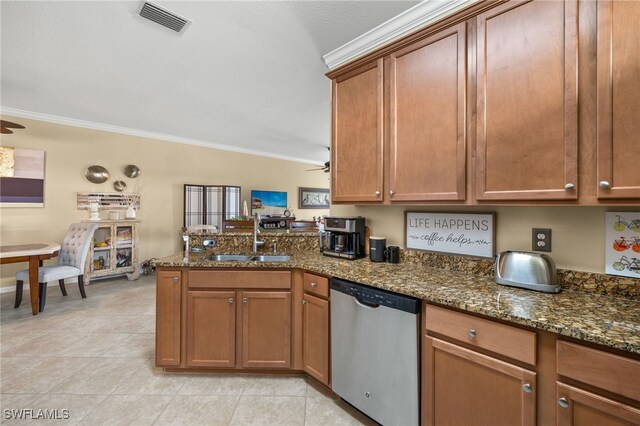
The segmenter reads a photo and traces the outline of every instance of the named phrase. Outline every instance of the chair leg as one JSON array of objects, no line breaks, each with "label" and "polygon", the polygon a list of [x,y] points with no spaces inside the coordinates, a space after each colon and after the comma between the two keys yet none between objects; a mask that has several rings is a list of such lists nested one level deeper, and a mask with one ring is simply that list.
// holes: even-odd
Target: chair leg
[{"label": "chair leg", "polygon": [[64,279],[60,279],[59,281],[59,285],[63,296],[67,296],[67,293],[66,288],[64,283]]},{"label": "chair leg", "polygon": [[39,283],[39,312],[43,312],[45,307],[46,299],[47,284],[46,282],[44,283]]},{"label": "chair leg", "polygon": [[78,278],[78,282],[79,288],[82,298],[86,298],[87,297],[85,291],[84,284],[83,275],[79,275]]},{"label": "chair leg", "polygon": [[21,280],[17,280],[16,283],[16,289],[15,300],[14,309],[19,307],[21,303],[23,294],[23,281]]}]

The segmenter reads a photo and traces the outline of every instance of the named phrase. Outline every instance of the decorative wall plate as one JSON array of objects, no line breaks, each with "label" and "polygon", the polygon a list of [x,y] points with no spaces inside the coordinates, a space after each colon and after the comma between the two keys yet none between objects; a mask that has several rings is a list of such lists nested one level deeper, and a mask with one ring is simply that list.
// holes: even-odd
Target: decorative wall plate
[{"label": "decorative wall plate", "polygon": [[119,192],[123,192],[126,188],[127,186],[125,182],[123,181],[115,181],[113,184],[114,189]]},{"label": "decorative wall plate", "polygon": [[130,178],[135,178],[139,176],[141,171],[140,170],[137,166],[133,165],[128,165],[124,167],[124,175]]},{"label": "decorative wall plate", "polygon": [[87,168],[85,172],[85,176],[90,182],[98,184],[103,183],[109,178],[109,172],[104,167],[97,165],[92,165]]}]

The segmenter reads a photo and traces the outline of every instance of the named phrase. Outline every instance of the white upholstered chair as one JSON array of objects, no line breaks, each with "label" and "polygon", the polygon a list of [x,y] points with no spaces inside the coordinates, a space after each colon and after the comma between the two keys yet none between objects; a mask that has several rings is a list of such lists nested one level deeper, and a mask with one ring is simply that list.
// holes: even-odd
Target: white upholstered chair
[{"label": "white upholstered chair", "polygon": [[[85,263],[93,237],[95,231],[98,227],[98,223],[73,223],[69,228],[64,238],[59,255],[57,265],[39,267],[39,311],[42,312],[45,307],[47,283],[53,281],[58,281],[63,295],[68,295],[63,280],[77,277],[79,288],[82,298],[86,298],[83,278]],[[22,270],[16,274],[16,291],[15,304],[14,308],[18,308],[22,302],[23,283],[29,281],[29,270]]]}]

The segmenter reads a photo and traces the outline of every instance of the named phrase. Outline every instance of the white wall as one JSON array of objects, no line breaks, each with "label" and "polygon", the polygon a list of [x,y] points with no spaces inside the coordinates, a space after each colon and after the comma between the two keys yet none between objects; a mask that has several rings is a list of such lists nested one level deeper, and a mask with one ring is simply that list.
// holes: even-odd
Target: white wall
[{"label": "white wall", "polygon": [[[328,210],[298,210],[298,187],[329,188],[328,175],[320,171],[306,172],[314,165],[154,140],[107,132],[61,125],[7,116],[7,120],[23,124],[27,128],[10,135],[2,135],[1,145],[45,150],[45,208],[0,208],[0,244],[5,245],[44,241],[61,241],[70,223],[88,219],[89,211],[76,209],[76,192],[114,192],[112,185],[115,180],[125,180],[131,189],[136,182],[125,177],[122,170],[126,164],[136,164],[141,170],[142,189],[141,206],[137,216],[140,221],[140,259],[170,255],[180,250],[181,246],[178,230],[182,225],[183,183],[241,185],[243,199],[249,201],[251,189],[288,191],[288,202],[298,219],[306,219],[328,213]],[[102,184],[92,184],[83,175],[89,165],[101,165],[111,172],[109,180]],[[1,286],[13,286],[15,271],[27,267],[26,263],[2,265]]]}]

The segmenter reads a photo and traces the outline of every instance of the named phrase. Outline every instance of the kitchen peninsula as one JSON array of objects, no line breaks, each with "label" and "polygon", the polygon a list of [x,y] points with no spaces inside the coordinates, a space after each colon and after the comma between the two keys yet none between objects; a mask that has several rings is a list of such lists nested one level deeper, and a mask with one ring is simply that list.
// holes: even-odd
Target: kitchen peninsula
[{"label": "kitchen peninsula", "polygon": [[[325,290],[329,309],[328,278],[335,277],[422,299],[422,415],[424,424],[433,424],[428,420],[435,410],[434,393],[446,394],[448,390],[438,380],[438,371],[451,367],[448,356],[466,360],[466,369],[482,365],[482,372],[490,371],[493,386],[502,386],[512,396],[505,404],[513,406],[518,419],[535,418],[542,424],[554,422],[555,406],[588,393],[588,398],[602,399],[610,405],[596,407],[608,415],[638,421],[640,414],[640,315],[637,280],[631,279],[601,286],[597,291],[584,291],[588,284],[616,277],[559,271],[563,291],[558,294],[547,294],[500,286],[493,282],[491,261],[404,251],[400,264],[375,263],[365,259],[350,261],[322,256],[313,245],[317,234],[290,235],[262,233],[263,238],[309,239],[307,249],[292,250],[278,243],[291,257],[283,262],[230,262],[207,260],[210,255],[224,252],[224,247],[213,248],[201,253],[178,254],[154,261],[158,271],[156,364],[170,371],[285,371],[308,372],[308,351],[324,351],[321,355],[330,366],[330,351],[314,337],[313,347],[305,339],[311,317],[328,335],[328,314],[309,316],[309,289]],[[268,332],[271,345],[255,344],[252,340],[257,330]],[[193,354],[213,353],[224,347],[226,358],[196,359]],[[194,347],[194,342],[210,341],[226,335],[223,346],[216,340],[216,348]],[[320,382],[331,388],[330,376]],[[584,366],[575,372],[572,365]],[[210,333],[205,339],[197,333]],[[488,384],[478,384],[483,390]]]}]

